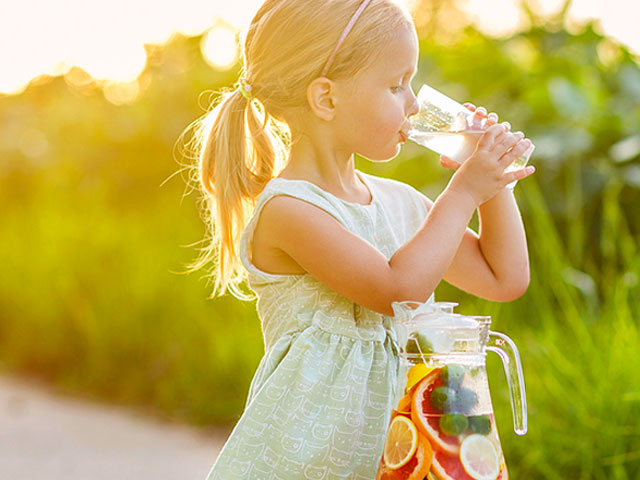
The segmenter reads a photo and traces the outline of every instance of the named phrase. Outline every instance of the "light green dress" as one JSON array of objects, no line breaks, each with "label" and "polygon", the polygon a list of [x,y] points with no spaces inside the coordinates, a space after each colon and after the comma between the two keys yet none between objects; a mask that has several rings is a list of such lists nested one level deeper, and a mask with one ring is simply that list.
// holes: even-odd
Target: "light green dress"
[{"label": "light green dress", "polygon": [[265,353],[252,381],[245,410],[220,453],[206,480],[269,480],[374,479],[381,455],[395,392],[398,363],[398,349],[394,333],[390,327],[390,318],[356,304],[327,287],[308,274],[296,275],[271,274],[260,270],[251,263],[251,242],[258,217],[264,204],[276,195],[288,195],[308,202],[328,212],[352,232],[372,244],[388,258],[414,235],[428,213],[418,192],[407,184],[357,172],[370,191],[373,199],[369,205],[356,204],[338,198],[307,181],[275,178],[269,182],[258,198],[254,213],[241,238],[241,259],[249,274],[249,285],[258,296],[257,307],[264,337]]}]

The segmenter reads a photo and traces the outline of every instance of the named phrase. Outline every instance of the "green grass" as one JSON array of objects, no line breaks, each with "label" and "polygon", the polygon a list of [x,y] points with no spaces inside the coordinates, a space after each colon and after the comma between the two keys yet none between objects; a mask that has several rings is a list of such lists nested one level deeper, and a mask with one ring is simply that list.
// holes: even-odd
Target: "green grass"
[{"label": "green grass", "polygon": [[179,195],[169,195],[156,207],[170,214],[162,216],[139,210],[127,214],[111,211],[97,196],[82,199],[83,208],[79,209],[64,199],[45,191],[31,203],[5,213],[0,228],[3,247],[0,251],[0,260],[6,274],[0,277],[0,332],[1,358],[7,368],[47,378],[65,389],[88,392],[102,398],[125,404],[154,406],[162,414],[201,424],[230,422],[241,407],[250,377],[262,353],[259,325],[252,304],[243,304],[232,298],[205,301],[209,291],[197,275],[186,276],[173,273],[183,271],[183,264],[193,256],[193,248],[179,249],[197,236],[194,206],[189,201],[179,208]]}]

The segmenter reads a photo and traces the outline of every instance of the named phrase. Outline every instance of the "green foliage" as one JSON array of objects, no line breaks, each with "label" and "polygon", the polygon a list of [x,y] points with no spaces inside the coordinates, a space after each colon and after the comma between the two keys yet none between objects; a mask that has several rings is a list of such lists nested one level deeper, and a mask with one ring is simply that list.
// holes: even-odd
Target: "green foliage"
[{"label": "green foliage", "polygon": [[[0,227],[0,360],[6,369],[41,376],[67,389],[86,392],[127,405],[150,405],[162,414],[199,424],[232,423],[241,412],[251,376],[263,352],[255,306],[228,297],[206,302],[210,287],[197,275],[178,275],[197,253],[194,246],[204,235],[193,194],[183,198],[185,174],[168,179],[179,167],[172,155],[180,132],[208,106],[198,93],[234,83],[237,72],[215,72],[200,60],[197,39],[178,39],[152,52],[145,91],[134,105],[116,107],[106,102],[98,89],[71,87],[61,78],[31,86],[23,95],[0,99],[0,200],[3,212]],[[640,195],[640,69],[631,54],[588,27],[580,34],[538,27],[504,40],[491,40],[470,29],[446,44],[433,37],[422,37],[418,85],[424,81],[460,100],[486,106],[532,138],[537,147],[532,160],[538,172],[515,188],[529,237],[532,278],[529,290],[520,300],[503,305],[476,299],[443,283],[436,294],[440,300],[459,301],[461,313],[492,314],[495,329],[508,333],[520,347],[526,378],[529,407],[529,434],[520,438],[512,434],[506,386],[496,358],[488,359],[496,416],[512,478],[637,479],[640,475],[640,340],[638,331],[640,258],[638,251]],[[440,169],[435,154],[408,144],[394,161],[375,165],[358,159],[359,169],[405,181],[435,198],[451,174]],[[45,138],[45,154],[31,149],[32,140]]]}]

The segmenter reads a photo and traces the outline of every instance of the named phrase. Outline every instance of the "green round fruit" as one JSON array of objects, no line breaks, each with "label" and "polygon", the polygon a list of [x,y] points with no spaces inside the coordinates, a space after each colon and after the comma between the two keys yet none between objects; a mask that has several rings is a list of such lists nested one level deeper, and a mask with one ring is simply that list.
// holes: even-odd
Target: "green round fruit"
[{"label": "green round fruit", "polygon": [[430,401],[435,410],[439,412],[443,412],[448,413],[452,411],[455,405],[456,399],[456,391],[449,387],[445,386],[439,386],[432,391],[430,395]]},{"label": "green round fruit", "polygon": [[443,434],[451,436],[459,435],[465,432],[469,426],[469,422],[467,418],[463,415],[459,414],[447,414],[440,417],[439,424],[440,430]]},{"label": "green round fruit", "polygon": [[440,372],[440,376],[443,383],[455,389],[459,387],[462,383],[465,375],[465,369],[463,366],[455,364],[450,364],[443,367]]},{"label": "green round fruit", "polygon": [[456,391],[454,409],[458,412],[467,414],[471,412],[473,408],[477,405],[478,401],[477,394],[473,390],[466,388],[461,388]]},{"label": "green round fruit", "polygon": [[405,349],[406,352],[412,354],[429,353],[433,353],[433,346],[426,336],[418,332],[413,332],[415,333],[411,334],[407,342]]},{"label": "green round fruit", "polygon": [[411,354],[418,354],[420,353],[417,341],[418,340],[414,337],[410,337],[407,342],[405,349],[406,353]]},{"label": "green round fruit", "polygon": [[490,418],[486,415],[482,415],[478,416],[474,416],[468,417],[469,427],[472,433],[477,433],[482,435],[486,435],[492,431],[491,423]]}]

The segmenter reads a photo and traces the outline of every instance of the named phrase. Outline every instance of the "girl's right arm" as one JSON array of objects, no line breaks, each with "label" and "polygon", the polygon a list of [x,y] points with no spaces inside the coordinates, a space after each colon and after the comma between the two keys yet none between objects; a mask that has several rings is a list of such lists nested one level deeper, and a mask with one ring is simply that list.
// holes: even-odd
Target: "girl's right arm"
[{"label": "girl's right arm", "polygon": [[421,227],[409,241],[397,250],[390,260],[367,241],[349,231],[331,215],[306,202],[288,196],[277,196],[270,200],[262,210],[259,225],[262,234],[272,248],[285,253],[306,271],[327,286],[347,298],[370,309],[388,315],[392,315],[391,302],[405,300],[426,301],[446,273],[457,251],[468,224],[477,206],[489,199],[506,185],[528,175],[523,170],[505,173],[504,169],[527,149],[519,137],[506,132],[504,127],[499,124],[489,128],[479,141],[477,150],[455,173],[448,186],[434,203]]}]

